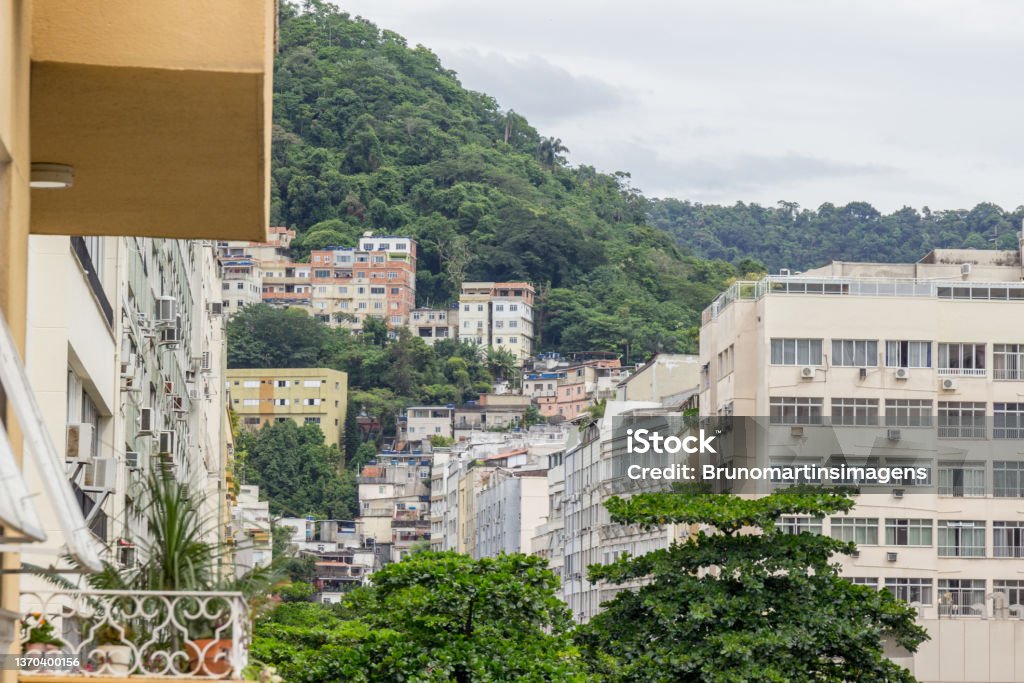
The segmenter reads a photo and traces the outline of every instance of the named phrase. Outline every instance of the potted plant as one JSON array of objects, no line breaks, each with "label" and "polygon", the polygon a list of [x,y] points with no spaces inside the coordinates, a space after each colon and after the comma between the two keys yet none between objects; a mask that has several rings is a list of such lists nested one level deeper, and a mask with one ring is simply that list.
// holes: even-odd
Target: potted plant
[{"label": "potted plant", "polygon": [[52,652],[59,651],[63,645],[63,641],[55,635],[53,627],[46,618],[34,613],[33,618],[36,624],[29,627],[24,642],[24,655],[41,655]]},{"label": "potted plant", "polygon": [[119,627],[106,623],[97,627],[91,635],[95,642],[91,659],[95,664],[97,673],[120,677],[129,675],[132,667],[133,657],[133,647],[127,643],[131,643],[131,630],[127,627]]},{"label": "potted plant", "polygon": [[188,642],[190,669],[193,675],[204,676],[220,677],[232,671],[232,657],[233,641],[229,638],[217,638],[215,629],[213,633],[204,633],[204,637],[197,637]]}]

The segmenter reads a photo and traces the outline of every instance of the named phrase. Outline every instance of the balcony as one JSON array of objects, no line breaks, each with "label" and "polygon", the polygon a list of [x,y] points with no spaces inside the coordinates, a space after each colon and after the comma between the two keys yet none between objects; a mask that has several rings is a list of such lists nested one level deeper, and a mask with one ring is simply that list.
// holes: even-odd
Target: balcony
[{"label": "balcony", "polygon": [[275,35],[275,3],[268,0],[221,0],[213,4],[193,0],[165,3],[141,3],[124,0],[36,0],[31,7],[31,98],[26,129],[31,131],[32,160],[68,164],[74,168],[74,185],[60,192],[32,192],[31,231],[35,234],[118,234],[180,238],[264,240],[269,208],[269,156],[271,112],[271,81]]},{"label": "balcony", "polygon": [[[235,592],[136,591],[114,590],[55,590],[22,593],[22,606],[26,612],[23,636],[37,641],[23,644],[23,652],[51,656],[78,663],[57,669],[21,670],[22,682],[45,676],[48,681],[56,674],[63,680],[81,677],[152,677],[241,679],[243,668],[247,665],[250,638],[248,605],[242,594]],[[49,630],[48,638],[39,637]]]}]

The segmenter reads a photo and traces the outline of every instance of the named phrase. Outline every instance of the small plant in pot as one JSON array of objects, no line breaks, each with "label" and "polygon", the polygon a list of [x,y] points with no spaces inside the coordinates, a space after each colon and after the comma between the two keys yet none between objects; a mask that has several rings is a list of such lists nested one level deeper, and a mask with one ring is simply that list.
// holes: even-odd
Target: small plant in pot
[{"label": "small plant in pot", "polygon": [[97,673],[120,677],[129,675],[132,668],[133,658],[133,649],[131,645],[131,630],[127,627],[119,627],[105,623],[96,627],[92,635],[95,645],[90,658],[95,664]]},{"label": "small plant in pot", "polygon": [[55,633],[52,624],[44,617],[34,613],[30,618],[35,624],[28,626],[24,641],[24,653],[38,655],[51,652],[59,651],[64,643]]}]

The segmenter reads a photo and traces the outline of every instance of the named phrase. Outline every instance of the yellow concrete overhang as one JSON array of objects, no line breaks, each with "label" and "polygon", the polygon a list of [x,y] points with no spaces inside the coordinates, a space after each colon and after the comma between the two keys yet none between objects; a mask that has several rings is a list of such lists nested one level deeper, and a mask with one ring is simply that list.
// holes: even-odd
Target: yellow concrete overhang
[{"label": "yellow concrete overhang", "polygon": [[269,157],[275,18],[275,0],[177,0],[170,2],[155,0],[35,0],[33,7],[33,52],[30,125],[33,162],[71,164],[75,175],[71,189],[32,191],[31,229],[36,234],[126,234],[183,238],[265,240],[269,203]]}]

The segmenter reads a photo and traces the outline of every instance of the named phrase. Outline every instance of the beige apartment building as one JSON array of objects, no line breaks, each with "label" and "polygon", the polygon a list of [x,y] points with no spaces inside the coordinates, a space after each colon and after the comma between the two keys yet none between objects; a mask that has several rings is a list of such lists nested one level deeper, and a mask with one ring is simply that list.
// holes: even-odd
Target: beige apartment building
[{"label": "beige apartment building", "polygon": [[487,348],[504,349],[512,353],[521,362],[530,357],[533,351],[534,329],[533,317],[535,290],[530,284],[523,282],[467,282],[462,285],[459,301],[459,338]]},{"label": "beige apartment building", "polygon": [[409,315],[409,328],[415,336],[419,338],[432,347],[438,340],[457,339],[459,330],[458,325],[458,308],[414,308]]},{"label": "beige apartment building", "polygon": [[[1024,581],[1020,569],[1024,553],[1024,350],[1024,273],[1017,251],[936,250],[915,264],[836,263],[797,275],[784,274],[734,284],[703,313],[700,339],[701,381],[700,402],[702,414],[763,417],[754,456],[758,465],[910,465],[926,469],[927,477],[902,479],[889,492],[861,494],[851,514],[820,520],[797,516],[780,520],[790,531],[812,530],[859,543],[859,555],[841,559],[844,573],[856,582],[890,590],[916,607],[933,638],[903,662],[923,681],[1020,681],[1024,662],[1015,646],[1024,636]],[[736,488],[761,494],[772,490],[774,484],[765,481]]]},{"label": "beige apartment building", "polygon": [[344,431],[344,423],[347,406],[347,374],[337,370],[318,368],[282,368],[278,369],[228,369],[226,375],[231,408],[239,415],[241,427],[248,429],[258,429],[265,424],[291,419],[298,424],[316,424],[322,429],[327,444],[339,444]]}]

